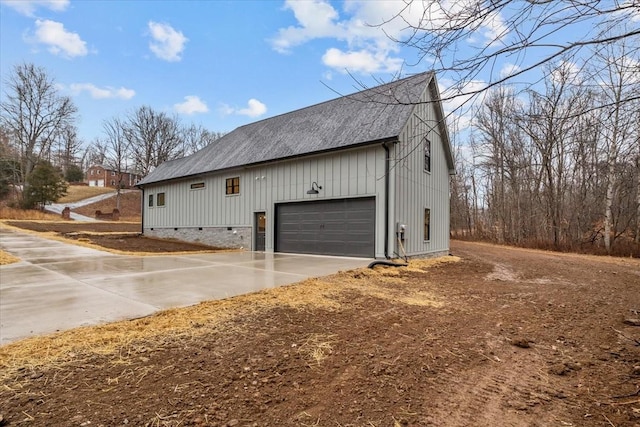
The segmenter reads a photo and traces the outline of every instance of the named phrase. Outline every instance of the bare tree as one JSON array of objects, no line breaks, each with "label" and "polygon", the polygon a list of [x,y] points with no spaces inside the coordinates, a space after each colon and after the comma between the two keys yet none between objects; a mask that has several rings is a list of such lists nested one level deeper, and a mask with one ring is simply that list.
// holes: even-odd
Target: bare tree
[{"label": "bare tree", "polygon": [[[502,242],[571,249],[587,243],[597,246],[602,242],[609,252],[617,238],[623,235],[634,236],[638,215],[638,176],[640,172],[636,162],[640,152],[637,119],[640,109],[632,100],[618,104],[620,112],[616,113],[616,104],[601,98],[625,98],[622,93],[616,94],[616,87],[601,79],[592,85],[575,75],[564,63],[555,68],[546,82],[544,91],[529,90],[529,99],[524,99],[508,88],[500,87],[488,92],[473,124],[474,132],[471,136],[475,170],[469,170],[468,165],[456,156],[458,174],[452,186],[452,222],[459,230],[465,216],[474,218],[469,234]],[[606,56],[612,65],[619,61],[635,61],[622,54]],[[628,90],[637,90],[633,79],[623,86]],[[481,194],[480,203],[471,199],[473,194]],[[610,236],[609,242],[605,242],[605,233]],[[604,216],[605,209],[610,211],[609,217]],[[612,76],[619,76],[613,67]]]},{"label": "bare tree", "polygon": [[177,117],[171,117],[162,112],[158,112],[147,106],[143,106],[129,115],[122,124],[127,139],[131,147],[137,171],[143,175],[147,174],[157,166],[165,161],[174,159],[182,156],[183,142],[181,128]]},{"label": "bare tree", "polygon": [[20,154],[21,166],[21,174],[23,181],[30,174],[38,162],[46,158],[49,154],[52,144],[61,131],[72,126],[74,121],[77,110],[70,98],[59,95],[53,79],[49,77],[45,70],[32,64],[25,63],[14,67],[13,71],[6,83],[6,101],[0,105],[1,112],[0,121],[3,128],[7,129]]},{"label": "bare tree", "polygon": [[[433,0],[406,0],[402,9],[385,22],[377,23],[383,30],[401,27],[405,29],[394,40],[416,51],[417,62],[428,61],[437,73],[444,74],[454,82],[450,97],[454,97],[480,93],[491,87],[510,81],[530,71],[563,58],[568,59],[576,58],[583,53],[588,54],[591,47],[604,45],[613,41],[627,39],[636,52],[640,49],[640,4],[637,0],[619,1],[583,0],[476,0],[444,2]],[[504,61],[512,65],[510,72],[505,73],[495,65]],[[628,94],[624,101],[640,98],[640,94]],[[486,84],[478,85],[479,79],[485,80]]]},{"label": "bare tree", "polygon": [[123,180],[125,173],[128,172],[128,163],[130,160],[130,144],[125,134],[126,130],[125,126],[119,118],[116,117],[103,122],[103,130],[105,137],[104,144],[106,148],[106,166],[116,174],[115,178],[117,191],[116,196],[116,208],[120,210],[121,191],[125,184]]},{"label": "bare tree", "polygon": [[77,130],[75,126],[67,126],[58,132],[53,145],[50,156],[52,164],[61,169],[63,176],[66,175],[68,168],[72,165],[77,165],[80,161],[79,157],[82,147],[82,143],[77,134]]},{"label": "bare tree", "polygon": [[105,143],[98,138],[95,138],[92,143],[87,146],[82,156],[82,164],[85,171],[90,167],[94,165],[104,165],[106,161],[107,155],[107,147]]},{"label": "bare tree", "polygon": [[213,132],[208,130],[202,126],[197,126],[192,124],[192,125],[184,127],[182,130],[183,150],[183,155],[189,155],[194,153],[216,141],[225,135],[221,132]]},{"label": "bare tree", "polygon": [[606,250],[610,252],[618,231],[615,226],[614,209],[614,200],[622,182],[633,181],[631,176],[621,179],[620,174],[620,159],[633,159],[634,147],[632,143],[635,139],[633,133],[635,122],[638,117],[637,111],[640,103],[627,101],[634,95],[640,93],[639,62],[629,54],[629,47],[626,41],[622,40],[616,43],[610,43],[595,52],[594,60],[599,77],[598,82],[603,90],[600,92],[603,104],[608,105],[601,116],[601,134],[604,140],[604,147],[606,151],[606,194],[604,206],[604,242]]}]

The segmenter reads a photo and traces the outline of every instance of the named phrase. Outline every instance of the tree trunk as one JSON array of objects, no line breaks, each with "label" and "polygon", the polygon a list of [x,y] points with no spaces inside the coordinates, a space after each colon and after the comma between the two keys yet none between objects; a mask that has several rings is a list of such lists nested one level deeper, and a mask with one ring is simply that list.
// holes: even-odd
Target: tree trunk
[{"label": "tree trunk", "polygon": [[640,244],[640,152],[636,158],[636,223],[635,238],[634,240],[636,244]]}]

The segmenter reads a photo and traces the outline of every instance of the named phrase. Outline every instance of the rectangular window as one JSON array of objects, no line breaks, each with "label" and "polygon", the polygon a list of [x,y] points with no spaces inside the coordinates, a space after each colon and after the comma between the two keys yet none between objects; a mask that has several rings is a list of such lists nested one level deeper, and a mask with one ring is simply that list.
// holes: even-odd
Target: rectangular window
[{"label": "rectangular window", "polygon": [[424,212],[424,240],[429,242],[430,238],[430,209],[425,209]]},{"label": "rectangular window", "polygon": [[233,178],[227,178],[226,181],[226,195],[239,194],[240,190],[239,177],[235,177]]},{"label": "rectangular window", "polygon": [[115,180],[111,180],[111,185],[114,186],[116,185],[116,181]]},{"label": "rectangular window", "polygon": [[93,175],[94,175],[94,172],[96,171],[92,170],[91,170],[90,174]]},{"label": "rectangular window", "polygon": [[162,193],[158,193],[157,196],[157,205],[158,207],[163,206],[165,206],[165,194],[164,192]]},{"label": "rectangular window", "polygon": [[190,185],[190,188],[193,189],[200,189],[205,188],[205,183],[203,182],[197,182],[199,183],[194,183]]},{"label": "rectangular window", "polygon": [[431,170],[431,142],[427,139],[425,137],[424,144],[424,171],[426,172],[430,172]]},{"label": "rectangular window", "polygon": [[154,198],[153,194],[150,194],[148,198],[148,205],[149,207],[153,207],[154,205]]}]

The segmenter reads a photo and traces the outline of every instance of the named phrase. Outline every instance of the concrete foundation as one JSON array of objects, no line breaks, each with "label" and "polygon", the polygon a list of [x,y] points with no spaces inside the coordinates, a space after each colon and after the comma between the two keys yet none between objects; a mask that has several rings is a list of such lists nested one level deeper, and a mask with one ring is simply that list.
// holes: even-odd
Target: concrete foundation
[{"label": "concrete foundation", "polygon": [[252,227],[178,227],[176,228],[145,228],[142,233],[146,236],[167,239],[175,239],[183,241],[203,244],[216,247],[252,250]]},{"label": "concrete foundation", "polygon": [[[436,258],[446,256],[450,254],[449,250],[444,250],[446,251],[436,251],[428,253],[415,255],[410,255],[406,258],[411,259],[419,259]],[[394,257],[398,255],[394,254]]]}]

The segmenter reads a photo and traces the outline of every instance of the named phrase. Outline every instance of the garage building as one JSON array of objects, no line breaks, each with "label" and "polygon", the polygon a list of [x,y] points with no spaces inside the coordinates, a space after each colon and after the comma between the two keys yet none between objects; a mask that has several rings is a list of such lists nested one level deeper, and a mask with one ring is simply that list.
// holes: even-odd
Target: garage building
[{"label": "garage building", "polygon": [[390,258],[400,255],[414,256],[439,255],[449,250],[449,175],[454,173],[453,159],[434,73],[422,73],[413,76],[295,111],[239,127],[193,155],[161,164],[137,185],[143,190],[143,234],[147,235],[257,251]]}]

